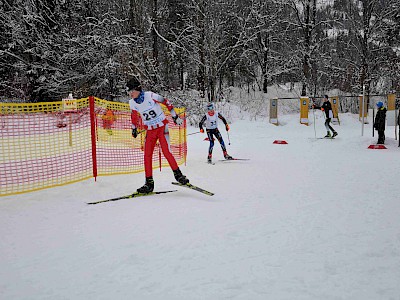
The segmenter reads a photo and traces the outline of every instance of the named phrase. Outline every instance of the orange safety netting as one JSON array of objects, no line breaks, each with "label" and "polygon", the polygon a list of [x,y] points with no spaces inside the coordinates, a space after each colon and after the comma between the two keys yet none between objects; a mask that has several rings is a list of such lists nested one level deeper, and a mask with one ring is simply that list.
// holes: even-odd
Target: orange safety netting
[{"label": "orange safety netting", "polygon": [[[141,133],[135,140],[131,135],[131,120],[129,104],[112,102],[92,97],[80,99],[74,100],[74,109],[66,111],[62,101],[45,103],[24,103],[18,104],[0,103],[0,196],[10,195],[20,193],[67,184],[99,176],[140,172],[144,171],[144,155],[143,151],[145,132]],[[186,136],[186,122],[180,127],[173,123],[169,113],[165,108],[165,113],[170,121],[168,125],[170,133],[170,148],[179,165],[185,163],[187,151]],[[160,147],[156,146],[153,156],[153,168],[166,167],[168,163],[162,154]],[[177,114],[184,115],[184,109],[176,108]]]}]

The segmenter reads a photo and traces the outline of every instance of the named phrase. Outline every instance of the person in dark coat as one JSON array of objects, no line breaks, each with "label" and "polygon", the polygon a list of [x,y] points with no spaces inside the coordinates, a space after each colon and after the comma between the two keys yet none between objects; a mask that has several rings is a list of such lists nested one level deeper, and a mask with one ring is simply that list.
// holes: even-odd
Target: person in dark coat
[{"label": "person in dark coat", "polygon": [[[399,135],[400,137],[400,110],[399,110],[397,122],[397,125],[399,125]],[[400,147],[400,138],[399,138],[399,142],[398,147]]]},{"label": "person in dark coat", "polygon": [[[333,138],[338,135],[338,134],[330,124],[331,120],[333,117],[333,113],[331,104],[329,101],[328,95],[325,95],[324,98],[324,102],[321,107],[314,104],[313,105],[312,107],[315,109],[319,109],[325,113],[325,124],[324,124],[327,131],[327,136],[326,134],[325,138]],[[330,131],[332,131],[332,136],[330,132]]]},{"label": "person in dark coat", "polygon": [[375,117],[374,125],[374,129],[377,130],[378,134],[378,140],[377,144],[384,144],[385,138],[385,133],[386,117],[386,113],[387,109],[383,106],[383,102],[380,101],[376,103],[377,109],[377,113]]}]

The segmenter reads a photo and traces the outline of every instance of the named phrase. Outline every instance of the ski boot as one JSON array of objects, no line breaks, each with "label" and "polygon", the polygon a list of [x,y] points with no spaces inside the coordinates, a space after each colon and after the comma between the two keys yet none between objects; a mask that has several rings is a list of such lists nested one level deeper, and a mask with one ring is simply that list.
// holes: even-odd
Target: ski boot
[{"label": "ski boot", "polygon": [[179,168],[173,171],[175,179],[180,183],[180,184],[185,185],[188,183],[189,183],[189,180],[186,178],[187,177],[183,175]]},{"label": "ski boot", "polygon": [[212,162],[212,156],[210,153],[207,158],[207,162],[211,164]]},{"label": "ski boot", "polygon": [[227,151],[224,151],[223,154],[224,154],[224,158],[227,160],[232,160],[233,159],[228,153],[227,155]]},{"label": "ski boot", "polygon": [[328,131],[326,136],[323,137],[325,138],[331,138],[332,137],[330,132]]},{"label": "ski boot", "polygon": [[333,137],[332,135],[333,138],[337,136],[338,134],[335,130],[333,133]]},{"label": "ski boot", "polygon": [[154,181],[152,177],[146,177],[146,181],[144,185],[136,190],[138,191],[136,192],[145,194],[153,192],[154,188]]}]

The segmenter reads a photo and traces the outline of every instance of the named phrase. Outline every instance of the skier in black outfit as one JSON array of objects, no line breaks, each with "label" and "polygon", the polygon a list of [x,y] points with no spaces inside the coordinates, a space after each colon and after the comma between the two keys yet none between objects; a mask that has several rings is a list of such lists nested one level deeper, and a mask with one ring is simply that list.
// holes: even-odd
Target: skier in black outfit
[{"label": "skier in black outfit", "polygon": [[[399,125],[399,137],[400,135],[400,111],[399,109],[397,121],[397,125]],[[398,147],[400,147],[400,138],[399,141]]]},{"label": "skier in black outfit", "polygon": [[[324,104],[323,102],[322,106],[316,106],[314,103],[312,107],[316,109],[320,109],[320,110],[325,112],[326,119],[325,120],[325,126],[327,130],[327,134],[324,138],[328,138],[332,137],[333,138],[338,135],[338,134],[330,124],[331,120],[332,116],[333,118],[333,113],[331,104],[327,95],[325,95],[324,98]],[[332,134],[334,135],[331,135],[330,131],[332,131]]]},{"label": "skier in black outfit", "polygon": [[374,129],[378,131],[378,140],[377,144],[384,144],[385,138],[385,133],[386,113],[387,109],[383,106],[383,102],[379,101],[376,105],[378,110],[377,109],[377,113],[375,117],[374,125]]},{"label": "skier in black outfit", "polygon": [[[400,110],[399,110],[397,122],[397,125],[399,125],[399,137],[400,135]],[[399,141],[398,147],[400,147],[400,138]]]}]

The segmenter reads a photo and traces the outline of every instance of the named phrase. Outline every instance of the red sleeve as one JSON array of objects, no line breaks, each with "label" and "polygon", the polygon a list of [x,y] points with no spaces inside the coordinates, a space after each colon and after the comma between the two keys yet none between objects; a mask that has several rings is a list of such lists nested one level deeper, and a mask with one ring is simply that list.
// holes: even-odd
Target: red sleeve
[{"label": "red sleeve", "polygon": [[161,103],[164,104],[166,106],[169,111],[171,111],[173,108],[173,106],[167,98],[164,98],[164,101]]},{"label": "red sleeve", "polygon": [[153,92],[151,96],[153,100],[154,101],[160,103],[166,106],[169,111],[171,111],[173,108],[173,106],[168,99],[158,94],[154,93]]},{"label": "red sleeve", "polygon": [[133,126],[138,127],[138,123],[139,119],[138,116],[138,112],[135,110],[131,110],[131,119],[132,125],[135,125]]}]

